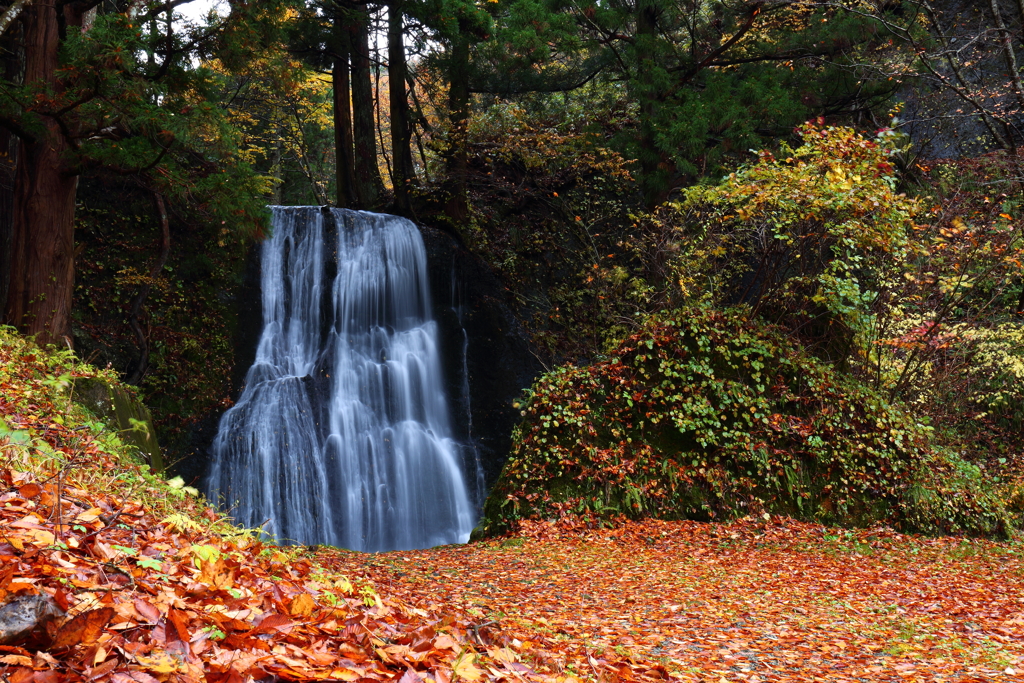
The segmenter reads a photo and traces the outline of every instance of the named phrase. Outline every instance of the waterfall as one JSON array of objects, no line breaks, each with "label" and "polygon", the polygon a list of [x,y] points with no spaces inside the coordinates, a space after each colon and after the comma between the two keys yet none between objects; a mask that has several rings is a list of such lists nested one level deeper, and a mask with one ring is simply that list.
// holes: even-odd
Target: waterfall
[{"label": "waterfall", "polygon": [[439,356],[437,324],[431,316],[425,249],[418,229],[407,220],[391,216],[316,207],[273,207],[273,234],[262,246],[263,329],[255,359],[237,403],[222,416],[212,448],[212,466],[205,488],[211,500],[220,500],[240,525],[260,528],[279,541],[331,545],[365,551],[420,548],[467,541],[476,516],[467,488],[458,445],[453,439]]}]

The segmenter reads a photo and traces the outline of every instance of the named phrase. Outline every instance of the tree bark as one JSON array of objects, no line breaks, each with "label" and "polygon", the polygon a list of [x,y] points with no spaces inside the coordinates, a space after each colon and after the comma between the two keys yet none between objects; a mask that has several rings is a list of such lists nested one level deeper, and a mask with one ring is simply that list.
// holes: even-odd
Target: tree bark
[{"label": "tree bark", "polygon": [[0,127],[0,311],[4,310],[7,299],[11,261],[13,202],[17,165],[17,156],[18,146],[16,137],[4,128]]},{"label": "tree bark", "polygon": [[454,225],[459,226],[468,219],[468,191],[467,187],[468,165],[467,139],[470,95],[469,88],[469,39],[461,35],[453,39],[451,62],[449,68],[449,134],[446,164],[448,198],[446,203],[445,212]]},{"label": "tree bark", "polygon": [[407,75],[407,67],[404,49],[403,0],[393,0],[389,6],[388,43],[388,64],[391,138],[392,146],[392,177],[395,195],[396,205],[401,212],[408,212],[410,207],[409,190],[416,180],[412,157],[410,110],[406,87]]},{"label": "tree bark", "polygon": [[[11,245],[13,221],[13,202],[17,169],[18,149],[18,138],[8,129],[0,126],[0,319],[6,306],[11,262]],[[20,24],[16,24],[12,30],[0,36],[0,77],[13,84],[20,84],[22,79],[21,66],[22,47]]]},{"label": "tree bark", "polygon": [[32,0],[15,0],[0,16],[0,35],[2,35],[25,8],[31,4]]},{"label": "tree bark", "polygon": [[640,102],[639,158],[641,173],[641,183],[646,204],[650,207],[658,204],[663,197],[667,180],[661,167],[662,157],[656,141],[657,96],[653,73],[656,64],[657,16],[656,0],[639,0],[637,4],[636,33],[636,45],[637,55],[636,94]]},{"label": "tree bark", "polygon": [[369,54],[369,13],[367,8],[355,12],[355,19],[352,23],[352,43],[351,60],[352,74],[351,87],[353,118],[355,185],[358,208],[371,209],[378,206],[383,186],[378,166],[374,112],[374,96],[371,77],[371,64]]},{"label": "tree bark", "polygon": [[350,63],[351,43],[348,24],[350,17],[340,6],[335,9],[334,24],[335,56],[333,61],[332,78],[333,89],[335,153],[336,167],[336,205],[342,208],[356,206],[350,80]]},{"label": "tree bark", "polygon": [[[53,118],[44,117],[37,138],[20,140],[13,207],[10,282],[4,318],[25,334],[34,335],[40,344],[70,342],[70,316],[73,291],[74,253],[74,215],[77,175],[67,157],[70,151],[67,140]],[[25,84],[35,84],[55,91],[59,89],[57,78],[59,40],[57,11],[52,3],[38,3],[24,11]]]}]

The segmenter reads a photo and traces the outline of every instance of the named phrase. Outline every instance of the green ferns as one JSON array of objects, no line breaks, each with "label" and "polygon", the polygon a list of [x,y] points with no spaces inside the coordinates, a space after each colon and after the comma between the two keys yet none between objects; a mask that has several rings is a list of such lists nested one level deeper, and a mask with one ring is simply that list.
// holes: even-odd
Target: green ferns
[{"label": "green ferns", "polygon": [[523,408],[524,420],[516,433],[513,454],[486,506],[481,532],[502,532],[523,518],[573,513],[605,517],[614,516],[713,519],[750,513],[776,512],[825,522],[864,524],[883,521],[908,530],[989,534],[1005,530],[1001,508],[981,486],[978,469],[930,446],[930,430],[871,391],[803,353],[772,330],[748,319],[740,311],[693,308],[656,318],[617,347],[615,356],[586,367],[564,367],[541,378]]}]

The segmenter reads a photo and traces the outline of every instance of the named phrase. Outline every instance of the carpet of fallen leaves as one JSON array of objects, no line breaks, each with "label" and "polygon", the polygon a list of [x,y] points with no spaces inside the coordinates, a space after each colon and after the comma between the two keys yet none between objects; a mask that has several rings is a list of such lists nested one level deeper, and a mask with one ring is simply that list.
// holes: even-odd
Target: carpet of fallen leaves
[{"label": "carpet of fallen leaves", "polygon": [[685,522],[631,522],[606,530],[564,529],[539,522],[519,537],[467,545],[369,556],[329,551],[323,561],[338,571],[371,576],[381,592],[443,611],[462,612],[497,624],[529,666],[605,683],[663,676],[685,681],[954,681],[1012,679],[1024,673],[1024,549],[1014,544],[974,540],[904,536],[885,529],[848,531],[775,518],[716,524]]},{"label": "carpet of fallen leaves", "polygon": [[35,481],[30,474],[0,468],[0,632],[5,621],[4,608],[26,600],[45,604],[55,612],[32,633],[0,646],[0,679],[6,683],[69,681],[109,681],[116,683],[167,681],[334,680],[353,682],[450,683],[454,680],[546,681],[555,678],[522,665],[518,653],[493,641],[491,625],[467,622],[460,614],[420,608],[376,592],[370,583],[324,572],[304,549],[281,549],[242,535],[234,538],[206,535],[181,520],[159,520],[136,502],[77,488],[71,479],[59,483]]}]

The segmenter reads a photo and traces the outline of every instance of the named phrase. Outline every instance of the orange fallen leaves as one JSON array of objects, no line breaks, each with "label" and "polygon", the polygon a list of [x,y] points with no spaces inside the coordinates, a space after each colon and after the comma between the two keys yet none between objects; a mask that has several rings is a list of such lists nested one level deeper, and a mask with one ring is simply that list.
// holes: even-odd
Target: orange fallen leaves
[{"label": "orange fallen leaves", "polygon": [[401,600],[501,622],[501,634],[531,670],[607,683],[669,679],[687,681],[989,680],[1021,671],[1024,658],[1024,556],[1017,545],[953,538],[926,539],[879,529],[849,531],[773,518],[718,524],[652,521],[624,523],[616,529],[592,530],[578,520],[527,525],[525,536],[468,545],[367,556],[321,552],[323,563],[345,573],[368,572],[381,590]]},{"label": "orange fallen leaves", "polygon": [[113,618],[116,611],[108,607],[96,609],[80,614],[62,625],[53,636],[50,648],[56,650],[72,647],[80,644],[91,645],[96,643],[100,635]]},{"label": "orange fallen leaves", "polygon": [[199,532],[187,534],[153,516],[137,502],[80,488],[67,476],[59,489],[51,482],[34,482],[31,474],[0,468],[0,605],[19,595],[41,595],[69,613],[67,619],[28,639],[0,647],[0,679],[7,683],[66,681],[133,683],[180,681],[238,682],[265,679],[314,681],[452,683],[486,680],[513,683],[555,683],[551,676],[520,664],[517,654],[494,643],[495,623],[480,624],[462,613],[396,601],[386,593],[378,595],[365,580],[332,576],[299,551],[287,552],[245,536],[227,539]]}]

